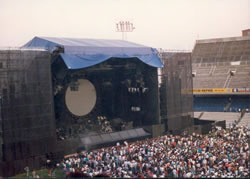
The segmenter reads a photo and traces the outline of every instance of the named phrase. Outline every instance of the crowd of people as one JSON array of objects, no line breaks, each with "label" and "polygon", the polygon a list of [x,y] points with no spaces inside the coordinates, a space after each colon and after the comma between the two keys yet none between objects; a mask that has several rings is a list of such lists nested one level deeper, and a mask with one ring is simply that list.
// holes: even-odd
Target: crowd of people
[{"label": "crowd of people", "polygon": [[77,137],[80,134],[85,134],[83,133],[90,131],[88,130],[93,131],[97,133],[109,133],[113,132],[113,128],[110,122],[110,120],[108,120],[106,116],[96,116],[98,117],[94,120],[82,120],[80,124],[65,126],[67,127],[60,127],[56,128],[57,139],[59,140],[63,140],[68,139],[73,137]]},{"label": "crowd of people", "polygon": [[181,136],[166,135],[153,139],[148,139],[131,143],[124,142],[124,144],[106,148],[76,154],[72,157],[64,159],[62,162],[57,164],[57,167],[62,168],[64,171],[66,176],[87,176],[91,177],[98,176],[108,176],[114,178],[163,178],[167,177],[184,178],[210,177],[214,178],[223,177],[233,177],[250,178],[249,165],[249,146],[250,128],[244,127],[232,126],[229,130],[221,129],[207,135],[201,135],[197,134]]}]

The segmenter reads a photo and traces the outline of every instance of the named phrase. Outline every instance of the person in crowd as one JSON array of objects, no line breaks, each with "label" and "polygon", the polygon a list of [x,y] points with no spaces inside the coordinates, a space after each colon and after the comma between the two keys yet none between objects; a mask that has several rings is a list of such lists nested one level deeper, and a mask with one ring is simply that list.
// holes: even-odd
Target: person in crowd
[{"label": "person in crowd", "polygon": [[27,165],[24,169],[26,173],[26,176],[29,177],[29,171],[30,171],[28,166]]}]

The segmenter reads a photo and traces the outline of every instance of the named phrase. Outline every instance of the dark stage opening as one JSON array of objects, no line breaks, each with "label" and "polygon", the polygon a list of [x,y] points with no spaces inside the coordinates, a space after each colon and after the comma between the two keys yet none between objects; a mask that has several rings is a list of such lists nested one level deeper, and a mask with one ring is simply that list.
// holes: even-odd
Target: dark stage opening
[{"label": "dark stage opening", "polygon": [[146,64],[135,58],[123,59],[125,58],[110,58],[109,60],[94,66],[78,70],[68,70],[59,58],[55,63],[56,65],[52,69],[54,78],[53,82],[54,90],[54,96],[56,120],[57,136],[59,140],[63,140],[74,137],[107,133],[130,129],[150,125],[157,124],[159,118],[157,69]]}]

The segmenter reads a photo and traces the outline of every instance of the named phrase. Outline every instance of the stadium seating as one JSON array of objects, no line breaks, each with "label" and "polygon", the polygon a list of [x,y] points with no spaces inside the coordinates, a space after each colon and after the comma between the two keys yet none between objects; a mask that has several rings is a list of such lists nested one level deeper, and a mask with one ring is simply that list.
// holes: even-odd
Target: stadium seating
[{"label": "stadium seating", "polygon": [[[226,108],[227,113],[228,112],[238,112],[244,110],[242,109],[246,109],[250,110],[250,97],[242,97],[238,96],[230,97],[224,96],[226,97],[220,96],[216,97],[195,97],[194,100],[194,111],[201,112],[201,111],[218,112],[224,112]],[[231,98],[231,102],[229,102],[229,98]]]},{"label": "stadium seating", "polygon": [[[207,40],[199,40],[197,41],[192,53],[192,70],[196,74],[193,80],[193,85],[194,89],[203,88],[250,88],[250,37],[234,37],[232,38],[211,39]],[[230,71],[235,71],[235,75],[231,75]]]},{"label": "stadium seating", "polygon": [[194,89],[205,88],[223,88],[223,84],[224,86],[226,79],[227,81],[227,77],[226,75],[222,76],[210,76],[206,75],[208,76],[196,76],[194,80],[193,81],[193,85]]},{"label": "stadium seating", "polygon": [[[237,74],[237,73],[236,71],[236,75],[232,77],[232,79],[230,81],[229,85],[226,87],[231,88],[249,88],[250,86],[250,75],[246,74]],[[250,73],[250,69],[249,67],[249,71]]]},{"label": "stadium seating", "polygon": [[[239,112],[243,110],[244,109],[249,109],[250,111],[250,97],[233,96],[227,97],[229,96],[208,97],[204,96],[202,97],[195,97],[194,100],[194,111],[199,112],[205,111],[210,112],[224,112],[226,108],[227,113],[228,112]],[[229,98],[231,98],[231,102],[230,103]]]},{"label": "stadium seating", "polygon": [[226,110],[228,111],[235,112],[239,112],[239,110],[242,111],[244,109],[250,109],[250,98],[240,97],[234,97],[233,99],[232,97],[232,102],[228,109]]},{"label": "stadium seating", "polygon": [[226,97],[195,97],[194,100],[194,111],[202,111],[219,112],[223,112],[224,110],[224,109],[229,102],[229,99]]},{"label": "stadium seating", "polygon": [[[243,109],[247,109],[250,110],[250,96],[249,92],[250,84],[250,37],[233,37],[231,38],[226,38],[202,40],[197,40],[192,53],[193,88],[196,89],[194,100],[194,116],[203,120],[226,120],[227,127],[234,121],[240,119]],[[239,124],[242,125],[250,125],[250,113],[245,113]],[[220,94],[215,92],[218,88],[226,91]],[[242,92],[238,92],[243,88]]]},{"label": "stadium seating", "polygon": [[[193,85],[194,89],[205,88],[249,88],[250,86],[250,65],[244,65],[234,66],[230,65],[224,66],[219,66],[215,64],[212,68],[211,66],[205,67],[199,67],[195,64],[193,64],[193,71],[196,72],[196,76],[193,79]],[[230,75],[230,71],[235,71],[235,74],[232,76]],[[227,81],[228,79],[228,83],[226,83]]]}]

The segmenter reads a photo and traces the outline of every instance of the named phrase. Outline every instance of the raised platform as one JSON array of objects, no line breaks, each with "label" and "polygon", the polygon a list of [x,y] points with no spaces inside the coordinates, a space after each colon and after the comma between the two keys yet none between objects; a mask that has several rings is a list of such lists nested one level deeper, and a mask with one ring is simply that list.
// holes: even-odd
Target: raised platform
[{"label": "raised platform", "polygon": [[[225,119],[226,123],[226,126],[229,127],[229,125],[233,123],[234,121],[238,121],[240,117],[241,114],[240,113],[232,112],[194,112],[194,117],[199,119],[202,120],[206,120],[218,122],[219,121],[224,121]],[[202,113],[204,114],[201,114]]]},{"label": "raised platform", "polygon": [[250,127],[250,113],[245,113],[245,114],[241,120],[238,125],[243,126]]},{"label": "raised platform", "polygon": [[93,135],[93,136],[80,137],[79,145],[78,146],[78,150],[82,149],[83,150],[87,150],[95,148],[104,147],[116,144],[117,142],[128,141],[133,141],[138,140],[144,138],[151,137],[151,134],[147,132],[142,128],[136,128],[138,129],[133,129],[117,132],[110,133],[106,134]]}]

